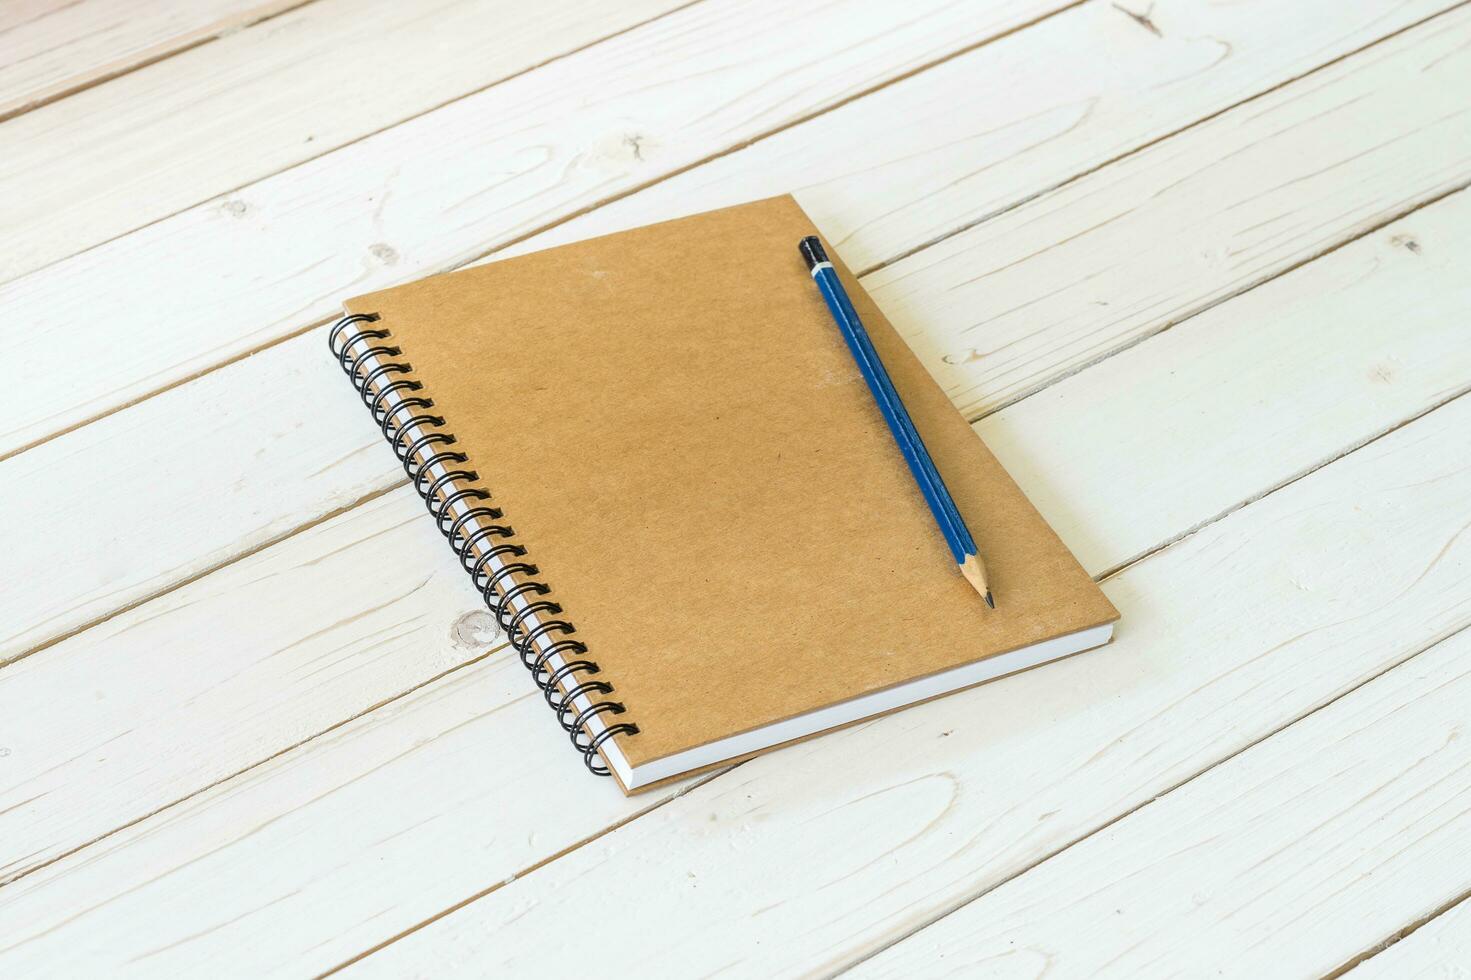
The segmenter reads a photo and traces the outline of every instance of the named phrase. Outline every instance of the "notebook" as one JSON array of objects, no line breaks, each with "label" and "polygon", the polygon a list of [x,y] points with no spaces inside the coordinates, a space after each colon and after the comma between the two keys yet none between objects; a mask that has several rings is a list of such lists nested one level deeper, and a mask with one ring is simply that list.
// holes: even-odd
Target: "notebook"
[{"label": "notebook", "polygon": [[353,298],[329,344],[459,559],[586,766],[632,792],[1107,643],[1118,613],[1001,467],[835,253],[833,262],[981,551],[997,604],[991,611],[961,574],[797,250],[799,239],[820,231],[788,195],[523,255]]}]

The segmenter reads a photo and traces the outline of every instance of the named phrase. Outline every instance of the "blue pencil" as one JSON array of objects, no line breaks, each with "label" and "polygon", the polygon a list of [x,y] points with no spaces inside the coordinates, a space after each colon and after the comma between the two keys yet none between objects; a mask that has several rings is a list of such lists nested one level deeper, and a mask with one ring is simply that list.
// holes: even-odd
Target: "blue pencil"
[{"label": "blue pencil", "polygon": [[992,609],[995,605],[975,542],[868,336],[818,238],[810,235],[800,242],[799,249],[867,384],[962,573]]}]

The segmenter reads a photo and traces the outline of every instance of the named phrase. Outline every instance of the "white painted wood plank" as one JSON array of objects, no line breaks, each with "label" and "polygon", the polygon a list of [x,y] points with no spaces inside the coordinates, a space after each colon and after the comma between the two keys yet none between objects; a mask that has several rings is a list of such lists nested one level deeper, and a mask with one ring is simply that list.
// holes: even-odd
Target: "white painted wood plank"
[{"label": "white painted wood plank", "polygon": [[[1003,876],[1116,815],[1471,617],[1461,554],[1426,565],[1461,523],[1471,474],[1454,469],[1471,431],[1471,404],[1461,399],[1131,568],[1106,586],[1126,617],[1115,648],[776,754],[657,810],[655,842],[599,849],[613,880],[594,874],[587,887],[620,889],[619,868],[659,848],[684,889],[723,873],[759,877],[715,882],[705,913],[734,930],[714,958],[749,943],[774,917],[746,918],[773,901],[792,906],[790,920],[828,923],[795,950],[822,960],[827,943],[879,943],[923,896],[933,914],[976,874]],[[617,791],[582,774],[538,703],[466,726],[466,746],[531,745],[545,782],[463,806],[443,796],[495,784],[498,768],[467,769],[466,757],[426,746],[409,769],[366,774],[382,757],[345,760],[333,746],[379,725],[400,728],[391,744],[413,744],[436,719],[398,723],[397,708],[375,712],[0,890],[0,909],[21,941],[0,965],[25,964],[68,941],[108,962],[164,946],[150,969],[190,969],[227,948],[306,957],[309,968],[340,961],[589,836],[631,811],[616,809]],[[51,856],[56,839],[88,837],[68,797],[85,789],[95,810],[166,804],[165,780],[188,792],[229,768],[221,760],[271,754],[282,726],[298,741],[316,721],[356,713],[444,667],[403,652],[421,644],[440,651],[474,598],[404,489],[370,505],[383,515],[359,518],[362,508],[250,558],[0,672],[0,713],[34,736],[8,757],[10,777],[0,798],[11,875]],[[1089,431],[1097,447],[1060,487],[1023,485],[1045,512],[1092,495],[1126,471],[1141,494],[1096,521],[1126,526],[1157,506],[1149,489],[1180,493],[1179,421],[1200,417],[1207,433],[1239,415],[1243,426],[1263,424],[1250,405],[1375,371],[1319,371],[1315,357],[1329,342],[1354,340],[1383,315],[1371,296],[1393,298],[1422,285],[1423,262],[1444,248],[1453,270],[1468,201],[1458,196],[1415,218],[1420,254],[1381,240],[1360,242],[1262,289],[1312,280],[1284,301],[1283,333],[1305,335],[1297,353],[1280,352],[1276,380],[1230,386],[1245,364],[1209,354],[1231,305],[1176,329],[1201,339],[1167,364],[1143,358],[1152,341],[1115,359],[1139,363],[1094,410],[1061,420]],[[40,705],[34,694],[82,682],[120,702],[95,728],[84,724],[92,703]],[[956,786],[955,815],[906,846],[929,797]],[[1337,323],[1294,299],[1338,289],[1351,294]],[[1169,371],[1207,371],[1162,413]],[[1364,608],[1363,580],[1383,575],[1392,602]],[[176,759],[162,747],[213,739],[207,759]],[[202,906],[192,896],[205,880],[232,896],[229,906]],[[1157,446],[1146,437],[1109,449],[1119,427],[1166,433]],[[670,942],[700,946],[702,924],[681,920]],[[188,650],[188,670],[166,670],[156,647]],[[957,851],[954,829],[979,826],[990,834]],[[1334,544],[1359,549],[1327,569],[1318,553]],[[333,691],[311,685],[323,661],[341,682]],[[422,821],[457,830],[453,843],[414,829]],[[788,882],[758,870],[778,864],[806,869]],[[52,728],[79,762],[57,765]],[[221,726],[232,705],[249,705],[251,718]],[[1206,458],[1198,483],[1220,481],[1220,465]],[[510,663],[498,658],[465,671],[470,678]],[[995,418],[1019,415],[1042,403],[1031,398]],[[1338,263],[1359,271],[1355,278],[1321,273]],[[665,896],[669,881],[628,886]],[[722,872],[732,848],[751,859]],[[1291,443],[1272,423],[1262,441]],[[817,839],[811,867],[794,856]],[[1291,474],[1256,469],[1267,486]],[[832,889],[813,875],[851,875]],[[1375,397],[1343,398],[1371,413]],[[748,793],[772,808],[753,817]]]},{"label": "white painted wood plank", "polygon": [[[654,200],[660,213],[678,215],[793,191],[856,272],[863,273],[984,220],[1210,115],[1277,86],[1435,12],[1430,7],[1316,2],[1295,5],[1167,0],[1149,5],[1158,37],[1124,12],[1125,5],[1089,4],[781,133],[573,220],[505,251],[512,254],[643,224]],[[1218,126],[1199,148],[1249,142],[1226,133],[1252,114],[1242,111]],[[1150,156],[1138,171],[1157,170],[1172,163]],[[1318,147],[1315,158],[1325,162],[1339,151]],[[1264,139],[1274,131],[1257,124]],[[1298,116],[1280,120],[1296,127]]]},{"label": "white painted wood plank", "polygon": [[[1030,488],[1042,488],[1043,512],[1092,574],[1104,574],[1174,536],[1206,523],[1275,485],[1287,472],[1302,473],[1471,388],[1471,354],[1447,356],[1447,351],[1464,347],[1465,325],[1471,313],[1471,287],[1458,272],[1471,258],[1464,230],[1471,221],[1471,192],[1463,191],[1366,237],[1334,254],[1219,306],[979,422],[975,427],[1015,478]],[[1089,460],[1099,475],[1086,495],[1071,490],[1077,460]],[[1136,460],[1153,456],[1172,462],[1148,473],[1147,506],[1141,506],[1141,479]]]},{"label": "white painted wood plank", "polygon": [[[0,303],[13,311],[0,325],[0,341],[35,364],[41,378],[66,370],[68,385],[27,382],[14,410],[0,417],[0,452],[12,451],[331,316],[341,298],[458,264],[583,209],[774,129],[875,83],[943,49],[935,35],[960,44],[983,32],[952,24],[953,7],[938,10],[911,33],[891,32],[882,51],[851,43],[840,62],[828,57],[820,79],[805,49],[767,52],[709,73],[706,43],[732,52],[804,32],[800,15],[775,9],[751,23],[758,10],[706,3],[52,267],[0,288]],[[1382,9],[1314,0],[1313,16],[1263,0],[1232,6],[1177,0],[1179,40],[1164,43],[1107,5],[1087,5],[958,60],[933,84],[925,72],[905,82],[902,101],[847,107],[837,130],[849,159],[835,169],[832,192],[802,195],[839,237],[888,258],[928,238],[948,213],[967,221],[1101,162],[1119,146],[1133,146],[1281,81],[1311,61],[1334,57],[1435,8],[1428,0]],[[1357,159],[1361,145],[1340,134],[1321,146],[1304,137],[1311,160],[1384,179],[1397,190],[1361,193],[1400,206],[1457,166],[1459,151],[1438,132],[1406,130],[1398,117],[1389,121],[1388,148]],[[738,197],[809,184],[837,161],[827,128],[797,136],[797,129],[735,171],[771,175],[768,182],[737,182],[721,193]],[[1080,121],[1042,69],[1062,50],[1089,51],[1102,42],[1099,54],[1083,56],[1077,97],[1096,107]],[[1332,196],[1300,203],[1304,222],[1361,221]],[[681,213],[730,199],[682,184],[668,201]],[[955,89],[1007,92],[1010,99],[981,101],[949,125]],[[1195,36],[1196,27],[1243,52],[1211,65]],[[1376,88],[1414,84],[1414,71],[1371,71]],[[1436,71],[1443,92],[1462,83],[1463,57]],[[642,203],[618,214],[633,221],[666,210]],[[1398,172],[1378,165],[1402,154]],[[909,114],[923,124],[894,129]]]},{"label": "white painted wood plank", "polygon": [[121,0],[11,0],[0,8],[0,118],[5,118],[195,44],[301,4],[304,0],[157,0],[144,4]]},{"label": "white painted wood plank", "polygon": [[991,975],[1101,978],[1200,974],[1247,978],[1324,976],[1354,957],[1369,943],[1471,887],[1471,740],[1465,737],[1466,704],[1471,703],[1471,632],[1464,631],[1410,661],[892,947],[850,973],[854,978]]},{"label": "white painted wood plank", "polygon": [[[0,464],[0,492],[32,531],[19,546],[46,571],[0,597],[0,661],[176,584],[399,479],[369,426],[351,417],[317,337],[298,338]],[[1288,88],[1173,139],[1192,144],[1160,162],[1135,157],[1095,176],[1128,166],[1159,183],[1188,179],[1198,158],[1253,148],[1246,164],[1214,168],[1192,186],[1206,199],[1219,200],[1277,171],[1277,158],[1298,152],[1302,142],[1295,129],[1231,123],[1276,101],[1328,105],[1352,99],[1366,85],[1346,63],[1330,86],[1316,76]],[[1271,222],[1279,201],[1246,199],[1230,223],[1205,229],[1221,237],[1204,237],[1192,211],[1170,204],[1143,208],[1135,219],[1091,236],[1089,259],[1119,261],[1111,276],[1098,279],[1087,303],[1094,309],[1132,307],[1162,287],[1153,252],[1123,262],[1140,236],[1164,249],[1225,251],[1236,227]],[[1352,234],[1357,194],[1401,200],[1432,192],[1422,169],[1380,169],[1372,156],[1339,158],[1337,141],[1327,141],[1333,151],[1314,158],[1319,169],[1301,182],[1299,199],[1322,205],[1312,215],[1326,234]],[[1061,17],[838,110],[845,130],[866,131],[915,113],[950,90],[985,88],[989,52],[1067,23]],[[902,331],[922,350],[943,349],[963,335],[974,311],[956,305],[920,309],[902,297],[945,286],[973,249],[940,266],[926,266],[875,291]],[[616,209],[615,224],[653,221],[705,206],[728,185],[717,183],[668,195],[662,185],[563,226],[590,234],[608,229],[596,216]],[[855,198],[850,223],[831,213],[833,238],[891,210],[889,255],[909,245],[899,217],[915,204],[871,154],[872,193]],[[1146,333],[1244,283],[1230,267],[1190,267],[1174,287],[1177,308],[1132,323]],[[823,118],[787,131],[780,151],[725,173],[783,172],[782,159],[818,160],[831,133]],[[991,304],[1025,307],[1053,274],[1047,255],[1021,259],[986,297]],[[1397,122],[1423,160],[1441,160],[1434,99],[1411,99]],[[1431,24],[1396,41],[1410,52],[1377,63],[1388,87],[1410,67],[1443,53],[1444,41]],[[1183,495],[1163,525],[1185,516],[1194,524],[1234,501],[1251,479],[1224,483],[1213,502]],[[1065,238],[1097,222],[1100,194],[1070,198]],[[1349,132],[1369,132],[1379,120],[1376,102],[1352,103],[1339,117]],[[1060,329],[1055,349],[1035,344],[1038,361],[1069,364],[1074,347]],[[59,549],[48,515],[59,509],[80,515],[63,533],[76,544]],[[117,560],[95,561],[88,542],[99,533],[118,542]],[[936,131],[913,142],[892,140],[889,161],[901,162]],[[802,193],[826,202],[847,199],[847,194],[817,184]],[[1399,410],[1440,389],[1437,381],[1382,416],[1389,425]],[[1340,449],[1340,431],[1324,427],[1319,453]],[[101,501],[88,489],[104,476],[116,491]],[[1148,547],[1159,539],[1154,528],[1136,538],[1135,548]],[[1046,35],[1033,60],[1067,38]],[[868,236],[869,255],[886,252],[879,237]],[[527,245],[565,238],[561,227]],[[50,474],[48,493],[37,493],[39,473]],[[836,177],[834,186],[854,187],[854,176]],[[1471,86],[1471,58],[1458,62]],[[1188,166],[1174,171],[1167,164],[1178,157]],[[1027,168],[1025,154],[1006,167]],[[1085,27],[1105,29],[1115,18]]]},{"label": "white painted wood plank", "polygon": [[[634,816],[653,801],[628,798],[586,775],[513,655],[461,671],[311,743],[320,752],[288,754],[207,794],[214,807],[230,801],[270,815],[245,828],[230,804],[214,813],[173,811],[128,832],[130,841],[158,840],[157,829],[171,827],[154,885],[136,877],[137,945],[99,934],[61,947],[29,944],[8,911],[0,942],[0,963],[8,976],[43,974],[62,966],[74,974],[161,976],[183,971],[212,976],[312,975],[386,938],[407,921],[395,891],[413,881],[442,906],[461,898],[464,881],[500,880],[560,847],[577,843],[587,826],[603,826]],[[275,923],[245,947],[215,947],[209,936],[154,932],[150,922],[166,912],[179,873],[191,879],[192,902],[238,920],[235,929],[270,920]],[[405,651],[404,643],[422,645],[385,611],[369,631],[345,627],[348,645]],[[122,896],[99,891],[85,898],[44,887],[29,897],[77,912],[89,906],[101,911]],[[89,878],[105,890],[119,878],[109,863],[80,860],[68,887]],[[436,881],[423,862],[433,854],[452,854],[468,873]],[[372,542],[337,535],[345,560],[383,556]],[[222,844],[225,840],[263,844],[277,855],[266,864]],[[332,661],[332,647],[307,640],[320,662],[300,666],[303,673]],[[332,838],[335,868],[316,862],[323,833]],[[404,618],[424,612],[423,600],[411,595],[398,602]],[[21,881],[0,889],[0,906],[23,900]],[[418,503],[402,494],[384,505],[407,517]],[[341,807],[342,822],[330,827],[320,823],[323,806]],[[524,820],[531,800],[541,812],[533,823]],[[433,643],[447,649],[443,634]]]},{"label": "white painted wood plank", "polygon": [[404,474],[327,352],[324,327],[0,463],[0,512],[7,514],[7,543],[18,566],[34,570],[0,591],[0,664],[102,617],[164,591],[340,509],[404,481]]},{"label": "white painted wood plank", "polygon": [[9,280],[334,149],[677,7],[683,0],[634,0],[616,5],[587,0],[558,0],[530,5],[507,0],[437,0],[430,5],[389,0],[321,0],[0,124],[0,226],[6,229],[7,248],[0,252],[0,281]]},{"label": "white painted wood plank", "polygon": [[[1471,10],[1463,9],[1328,69],[1294,88],[1204,124],[1222,139],[1166,140],[1131,160],[875,273],[872,286],[884,294],[895,317],[908,324],[956,316],[966,325],[942,338],[910,332],[907,337],[956,403],[969,413],[983,412],[1033,391],[1064,370],[1076,369],[1210,303],[1335,246],[1346,229],[1369,229],[1405,208],[1471,181],[1471,105],[1454,93],[1471,87]],[[1188,221],[1198,244],[1149,237],[1159,210]],[[1149,273],[1123,295],[1102,283],[1141,268]],[[1026,301],[1016,304],[1007,282],[1021,275],[1032,287]],[[1341,171],[1345,181],[1332,188],[1313,179],[1323,167]],[[1416,178],[1392,187],[1382,179],[1392,173]],[[1200,279],[1215,280],[1215,291],[1198,290]],[[1412,113],[1415,129],[1401,128]]]},{"label": "white painted wood plank", "polygon": [[1353,980],[1465,980],[1471,976],[1471,901],[1462,901],[1387,948],[1356,966],[1346,975]]}]

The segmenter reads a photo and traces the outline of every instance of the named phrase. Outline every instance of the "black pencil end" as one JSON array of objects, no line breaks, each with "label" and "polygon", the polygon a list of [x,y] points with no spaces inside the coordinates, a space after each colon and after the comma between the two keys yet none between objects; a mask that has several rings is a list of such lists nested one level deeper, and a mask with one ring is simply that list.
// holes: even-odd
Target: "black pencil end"
[{"label": "black pencil end", "polygon": [[808,270],[812,271],[819,263],[827,263],[829,260],[821,243],[817,236],[807,236],[800,241],[799,249],[806,263]]},{"label": "black pencil end", "polygon": [[988,590],[984,595],[984,600],[988,607],[995,610],[995,602],[991,592]]}]

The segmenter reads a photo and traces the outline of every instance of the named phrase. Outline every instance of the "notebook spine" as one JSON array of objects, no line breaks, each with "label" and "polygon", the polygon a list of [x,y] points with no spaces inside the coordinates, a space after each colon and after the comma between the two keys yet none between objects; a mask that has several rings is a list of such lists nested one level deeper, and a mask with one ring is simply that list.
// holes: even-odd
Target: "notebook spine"
[{"label": "notebook spine", "polygon": [[618,734],[637,734],[636,724],[612,720],[626,711],[624,704],[610,698],[614,685],[594,677],[601,672],[584,643],[571,637],[577,628],[562,616],[562,606],[548,597],[552,589],[537,577],[541,573],[497,508],[485,505],[491,498],[469,456],[452,448],[457,442],[443,417],[433,413],[434,401],[417,379],[378,314],[351,314],[336,322],[327,343],[403,466],[408,477],[515,650],[591,773],[607,776],[610,772],[599,756],[600,747]]}]

